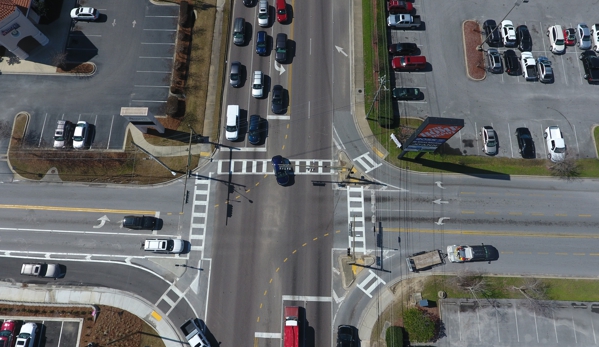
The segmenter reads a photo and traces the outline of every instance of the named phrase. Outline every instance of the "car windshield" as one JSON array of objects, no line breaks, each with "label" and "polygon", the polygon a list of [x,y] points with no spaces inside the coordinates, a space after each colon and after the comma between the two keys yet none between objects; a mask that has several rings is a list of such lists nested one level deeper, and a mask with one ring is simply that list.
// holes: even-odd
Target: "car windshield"
[{"label": "car windshield", "polygon": [[590,41],[590,36],[583,36],[582,39],[582,41]]},{"label": "car windshield", "polygon": [[488,140],[487,147],[491,147],[490,148],[497,146],[496,145],[495,141],[490,140],[489,142]]},{"label": "car windshield", "polygon": [[261,89],[261,85],[259,84],[254,84],[253,87],[253,89]]},{"label": "car windshield", "polygon": [[277,105],[281,105],[282,103],[282,98],[278,97],[274,98],[273,96],[273,101],[272,99],[273,104]]},{"label": "car windshield", "polygon": [[268,13],[260,13],[258,17],[261,19],[265,19],[268,18]]},{"label": "car windshield", "polygon": [[226,131],[229,132],[233,132],[237,131],[237,127],[232,125],[228,125],[230,126],[226,126]]},{"label": "car windshield", "polygon": [[82,141],[83,139],[83,137],[81,136],[74,136],[73,139],[75,141]]},{"label": "car windshield", "polygon": [[[56,136],[53,138],[57,141],[64,141],[64,138],[61,134],[60,136]],[[1,332],[0,334],[1,336]]]},{"label": "car windshield", "polygon": [[235,81],[239,80],[239,75],[236,73],[232,73],[230,77],[231,80]]},{"label": "car windshield", "polygon": [[172,251],[174,248],[174,241],[172,240],[168,240],[167,243],[167,249],[168,251]]},{"label": "car windshield", "polygon": [[266,43],[264,42],[258,42],[257,45],[259,47],[265,47],[266,45]]},{"label": "car windshield", "polygon": [[281,47],[277,48],[276,52],[279,53],[284,53],[286,52],[286,48],[282,48]]},{"label": "car windshield", "polygon": [[555,44],[558,45],[562,45],[564,44],[564,40],[559,39],[555,41]]},{"label": "car windshield", "polygon": [[286,13],[285,9],[279,9],[278,12],[278,14],[285,14]]},{"label": "car windshield", "polygon": [[554,151],[556,153],[565,153],[566,149],[562,147],[563,148],[557,147],[556,147]]},{"label": "car windshield", "polygon": [[12,335],[11,331],[7,330],[2,331],[0,332],[0,336],[8,336]]}]

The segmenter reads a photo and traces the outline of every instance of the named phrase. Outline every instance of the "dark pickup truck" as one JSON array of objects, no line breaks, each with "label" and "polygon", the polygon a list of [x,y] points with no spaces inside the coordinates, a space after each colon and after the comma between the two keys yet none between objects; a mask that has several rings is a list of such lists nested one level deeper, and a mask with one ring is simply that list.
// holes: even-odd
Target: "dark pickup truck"
[{"label": "dark pickup truck", "polygon": [[591,51],[585,51],[580,55],[579,59],[582,61],[584,69],[584,78],[590,83],[599,83],[599,57],[596,56],[595,52]]}]

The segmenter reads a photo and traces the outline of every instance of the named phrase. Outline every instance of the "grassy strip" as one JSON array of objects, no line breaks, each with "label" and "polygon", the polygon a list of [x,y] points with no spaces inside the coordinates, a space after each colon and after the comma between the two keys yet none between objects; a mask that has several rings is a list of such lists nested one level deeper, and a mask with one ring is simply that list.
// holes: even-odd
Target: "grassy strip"
[{"label": "grassy strip", "polygon": [[372,44],[372,39],[376,32],[374,21],[374,14],[372,10],[372,1],[362,1],[363,23],[362,21],[363,29],[363,48],[364,70],[364,84],[365,106],[368,110],[369,106],[372,102],[376,89],[375,88],[375,79],[373,74],[374,58],[375,60]]},{"label": "grassy strip", "polygon": [[[540,279],[547,287],[547,299],[559,301],[575,301],[592,302],[599,301],[599,281],[592,280],[572,279]],[[487,283],[489,298],[500,299],[522,299],[526,298],[518,291],[511,288],[523,286],[527,278],[521,277],[492,277],[485,277],[485,282]],[[445,291],[448,298],[471,298],[469,293],[458,288],[453,282],[454,276],[446,276],[437,275],[429,277],[425,283],[422,293],[423,298],[436,301],[438,291]]]}]

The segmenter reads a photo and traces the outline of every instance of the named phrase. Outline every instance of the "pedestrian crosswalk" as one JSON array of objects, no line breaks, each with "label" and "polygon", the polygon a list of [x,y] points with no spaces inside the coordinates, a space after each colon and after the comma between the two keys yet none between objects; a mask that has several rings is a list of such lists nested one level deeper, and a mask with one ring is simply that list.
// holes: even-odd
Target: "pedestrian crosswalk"
[{"label": "pedestrian crosswalk", "polygon": [[358,187],[347,187],[347,193],[348,215],[350,228],[349,239],[349,248],[356,254],[366,255],[365,222],[364,197],[364,189],[363,185]]},{"label": "pedestrian crosswalk", "polygon": [[364,172],[367,173],[377,168],[383,164],[381,163],[377,163],[374,159],[370,158],[368,151],[367,153],[361,155],[353,159],[353,162],[357,164],[363,168]]},{"label": "pedestrian crosswalk", "polygon": [[[238,159],[236,160],[222,160],[218,161],[218,165],[217,174],[273,174],[273,168],[270,160],[250,160]],[[294,175],[315,175],[334,174],[333,160],[308,159],[290,159]]]}]

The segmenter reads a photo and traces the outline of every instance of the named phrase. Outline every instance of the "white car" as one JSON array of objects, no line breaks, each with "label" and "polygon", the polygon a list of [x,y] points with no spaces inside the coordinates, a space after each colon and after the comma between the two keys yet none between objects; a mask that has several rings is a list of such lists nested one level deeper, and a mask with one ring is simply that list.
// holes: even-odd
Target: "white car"
[{"label": "white car", "polygon": [[483,152],[489,155],[497,155],[497,141],[496,134],[494,130],[491,126],[481,126],[480,136],[482,137],[483,145]]},{"label": "white car", "polygon": [[262,98],[264,94],[263,75],[264,74],[260,71],[254,71],[253,77],[252,90],[252,96],[256,98]]},{"label": "white car", "polygon": [[37,329],[36,323],[29,322],[22,325],[19,335],[17,337],[15,347],[33,347],[34,345],[35,337]]},{"label": "white car", "polygon": [[79,121],[76,126],[74,131],[73,138],[73,148],[77,149],[81,149],[85,147],[87,144],[89,136],[89,125],[87,122],[83,121]]},{"label": "white car", "polygon": [[522,52],[521,55],[522,74],[527,81],[535,81],[538,79],[538,75],[537,71],[536,62],[531,52]]},{"label": "white car", "polygon": [[596,24],[592,25],[590,33],[592,38],[592,48],[595,52],[599,52],[599,24]]},{"label": "white car", "polygon": [[70,13],[71,18],[78,21],[94,21],[98,19],[100,14],[98,10],[94,8],[90,7],[78,7],[73,9],[72,9]]},{"label": "white car", "polygon": [[565,49],[565,45],[564,32],[561,25],[556,25],[549,27],[547,31],[547,35],[549,38],[551,48],[551,52],[556,54],[560,54],[564,53]]},{"label": "white car", "polygon": [[590,31],[588,27],[585,23],[581,23],[577,25],[577,34],[578,38],[577,43],[578,47],[585,50],[591,48],[591,44]]},{"label": "white car", "polygon": [[564,160],[566,155],[566,148],[562,133],[558,126],[550,126],[544,130],[544,138],[546,139],[546,143],[548,152],[547,157],[553,162],[559,162]]},{"label": "white car", "polygon": [[267,27],[269,24],[269,9],[268,0],[261,0],[259,1],[258,10],[258,22],[259,26],[263,27]]},{"label": "white car", "polygon": [[516,47],[517,43],[516,36],[516,32],[514,27],[512,21],[508,20],[505,20],[501,22],[501,32],[504,46],[507,47]]}]

